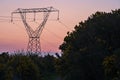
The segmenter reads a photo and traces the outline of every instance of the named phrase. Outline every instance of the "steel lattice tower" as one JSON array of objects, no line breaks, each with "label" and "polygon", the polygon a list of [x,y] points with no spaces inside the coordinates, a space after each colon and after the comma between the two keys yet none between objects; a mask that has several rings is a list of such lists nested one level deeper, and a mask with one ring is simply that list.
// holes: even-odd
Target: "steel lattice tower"
[{"label": "steel lattice tower", "polygon": [[[13,12],[11,14],[11,21],[13,21],[13,14],[19,13],[22,19],[22,23],[23,22],[26,29],[27,33],[29,37],[29,40],[27,48],[27,52],[32,53],[37,53],[35,54],[41,53],[40,38],[40,36],[47,21],[50,13],[53,12],[58,12],[58,19],[59,17],[59,10],[56,9],[52,7],[49,7],[45,8],[37,8],[23,9],[19,8]],[[45,14],[43,18],[43,20],[35,30],[34,31],[28,23],[27,24],[26,17],[27,13],[33,13],[34,15],[34,21],[35,19],[35,13],[40,13],[43,12]]]}]

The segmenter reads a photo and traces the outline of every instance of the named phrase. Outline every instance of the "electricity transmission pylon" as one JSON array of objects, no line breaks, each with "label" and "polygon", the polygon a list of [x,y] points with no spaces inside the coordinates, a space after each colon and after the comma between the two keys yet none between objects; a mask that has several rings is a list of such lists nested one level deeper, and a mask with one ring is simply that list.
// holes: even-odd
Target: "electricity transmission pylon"
[{"label": "electricity transmission pylon", "polygon": [[[41,53],[40,38],[40,36],[46,23],[51,12],[58,12],[58,20],[59,18],[59,10],[56,9],[52,7],[49,7],[45,8],[37,8],[23,9],[19,8],[11,13],[11,21],[13,21],[13,14],[19,13],[22,19],[22,23],[23,22],[26,29],[27,33],[29,37],[29,40],[27,48],[27,52],[32,53],[37,53],[35,54]],[[27,23],[26,18],[27,13],[33,13],[34,15],[34,21],[35,19],[35,15],[36,13],[40,13],[43,12],[44,14],[43,20],[35,30],[33,30],[31,26]]]}]

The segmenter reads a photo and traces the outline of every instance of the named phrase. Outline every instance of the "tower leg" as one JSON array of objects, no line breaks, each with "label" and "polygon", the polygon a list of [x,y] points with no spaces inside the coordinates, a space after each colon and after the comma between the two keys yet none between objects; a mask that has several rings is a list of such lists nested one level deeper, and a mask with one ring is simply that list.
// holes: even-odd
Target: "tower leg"
[{"label": "tower leg", "polygon": [[41,53],[40,40],[37,36],[37,38],[32,37],[34,38],[29,38],[29,40],[27,48],[27,52],[30,53],[38,54]]}]

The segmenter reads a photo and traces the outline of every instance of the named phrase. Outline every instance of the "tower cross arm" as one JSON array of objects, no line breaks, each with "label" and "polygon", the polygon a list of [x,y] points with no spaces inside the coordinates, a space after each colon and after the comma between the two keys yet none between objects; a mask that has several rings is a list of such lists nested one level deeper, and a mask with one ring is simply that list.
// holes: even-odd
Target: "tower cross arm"
[{"label": "tower cross arm", "polygon": [[52,7],[48,7],[46,8],[33,8],[25,9],[19,8],[16,10],[12,12],[12,14],[17,13],[31,13],[44,12],[56,12],[60,11]]}]

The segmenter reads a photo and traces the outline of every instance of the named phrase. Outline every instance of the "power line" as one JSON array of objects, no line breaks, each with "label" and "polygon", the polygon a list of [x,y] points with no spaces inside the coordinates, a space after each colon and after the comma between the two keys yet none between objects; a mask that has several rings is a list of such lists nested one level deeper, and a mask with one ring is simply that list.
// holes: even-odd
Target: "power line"
[{"label": "power line", "polygon": [[7,20],[0,20],[1,23],[5,22],[9,23],[11,21]]},{"label": "power line", "polygon": [[55,33],[51,31],[46,28],[44,29],[46,30],[55,36],[61,40],[63,38],[59,36]]},{"label": "power line", "polygon": [[[11,16],[0,16],[0,20],[7,20],[11,21]],[[20,17],[12,17],[14,21],[22,21]],[[26,20],[30,20],[27,22],[33,22],[34,20],[34,18],[26,18]],[[50,21],[57,21],[57,19],[47,19]],[[35,21],[42,20],[44,19],[36,18]]]},{"label": "power line", "polygon": [[22,30],[25,30],[21,27],[23,26],[20,26],[20,25],[13,22],[11,23],[16,26],[18,28]]},{"label": "power line", "polygon": [[[55,50],[57,48],[58,49],[60,44],[57,44],[57,45],[53,43],[48,41],[41,37],[41,40],[45,41],[46,45],[47,44],[50,48],[46,50],[50,50],[50,52]],[[44,51],[43,49],[42,52]],[[49,44],[50,45],[48,45],[48,44]]]},{"label": "power line", "polygon": [[0,18],[11,18],[11,16],[0,16]]},{"label": "power line", "polygon": [[[62,37],[59,36],[55,33],[51,31],[46,28],[44,29],[47,30],[47,31],[55,36],[61,40],[62,40]],[[36,23],[38,24],[37,21]]]},{"label": "power line", "polygon": [[[48,41],[43,38],[41,38],[42,40],[49,44],[53,46],[54,43]],[[56,47],[55,44],[54,47]]]},{"label": "power line", "polygon": [[11,19],[4,18],[0,18],[0,20],[9,20]]},{"label": "power line", "polygon": [[57,21],[66,28],[66,29],[71,30],[66,24],[59,20]]}]

